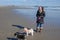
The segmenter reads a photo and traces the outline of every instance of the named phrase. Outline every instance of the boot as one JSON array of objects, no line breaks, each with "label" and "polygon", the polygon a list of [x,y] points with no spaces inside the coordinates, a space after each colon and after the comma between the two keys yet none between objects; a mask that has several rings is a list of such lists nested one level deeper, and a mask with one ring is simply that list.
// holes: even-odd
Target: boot
[{"label": "boot", "polygon": [[41,26],[39,31],[40,33],[43,29],[43,26],[42,28]]},{"label": "boot", "polygon": [[39,27],[37,27],[36,30],[37,33],[39,31]]}]

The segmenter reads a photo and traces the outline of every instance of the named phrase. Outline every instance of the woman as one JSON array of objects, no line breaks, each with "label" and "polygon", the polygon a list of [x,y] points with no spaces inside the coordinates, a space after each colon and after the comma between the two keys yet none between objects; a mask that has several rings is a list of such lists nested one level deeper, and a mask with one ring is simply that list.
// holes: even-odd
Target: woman
[{"label": "woman", "polygon": [[44,19],[45,15],[44,7],[40,6],[38,9],[36,16],[37,18],[37,22],[36,20],[37,26],[36,31],[40,30],[39,31],[39,32],[43,29],[42,24],[44,23]]}]

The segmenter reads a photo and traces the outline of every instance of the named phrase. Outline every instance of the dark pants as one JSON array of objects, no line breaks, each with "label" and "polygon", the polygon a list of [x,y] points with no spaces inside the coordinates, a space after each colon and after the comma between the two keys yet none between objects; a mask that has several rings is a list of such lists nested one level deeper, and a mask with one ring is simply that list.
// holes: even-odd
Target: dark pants
[{"label": "dark pants", "polygon": [[40,27],[38,28],[42,27],[42,23],[37,23],[37,28]]}]

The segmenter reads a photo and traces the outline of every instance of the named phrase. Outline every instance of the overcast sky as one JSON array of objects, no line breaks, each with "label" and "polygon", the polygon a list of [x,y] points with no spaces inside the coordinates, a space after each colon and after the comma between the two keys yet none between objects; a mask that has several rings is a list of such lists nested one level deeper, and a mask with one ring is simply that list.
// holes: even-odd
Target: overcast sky
[{"label": "overcast sky", "polygon": [[39,5],[52,6],[56,6],[54,5],[58,6],[56,5],[60,6],[60,0],[0,0],[0,5]]}]

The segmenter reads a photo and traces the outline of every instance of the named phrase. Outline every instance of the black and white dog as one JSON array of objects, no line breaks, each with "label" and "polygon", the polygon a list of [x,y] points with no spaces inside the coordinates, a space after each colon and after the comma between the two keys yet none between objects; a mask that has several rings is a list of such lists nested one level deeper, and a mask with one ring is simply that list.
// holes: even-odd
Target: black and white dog
[{"label": "black and white dog", "polygon": [[15,35],[18,39],[19,40],[26,40],[26,35],[25,37],[26,33],[22,33],[16,32],[15,34],[14,32],[14,37]]},{"label": "black and white dog", "polygon": [[23,29],[22,33],[24,31],[28,37],[29,33],[30,34],[33,36],[34,32],[34,29],[32,28],[25,27],[17,25],[11,25],[22,29]]},{"label": "black and white dog", "polygon": [[14,33],[14,37],[15,35],[18,39],[22,40],[20,39],[25,40],[26,40],[26,36],[30,35],[29,34],[33,36],[34,30],[31,28],[24,28],[24,31],[20,33],[21,32],[18,32]]}]

